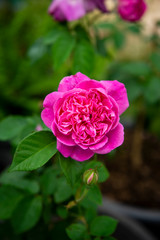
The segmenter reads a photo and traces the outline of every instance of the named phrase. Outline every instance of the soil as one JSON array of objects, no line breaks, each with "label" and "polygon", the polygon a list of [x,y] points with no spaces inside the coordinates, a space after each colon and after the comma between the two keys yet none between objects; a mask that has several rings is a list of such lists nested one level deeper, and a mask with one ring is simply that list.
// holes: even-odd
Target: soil
[{"label": "soil", "polygon": [[[107,159],[103,158],[104,162],[110,173],[109,179],[101,185],[101,187],[103,194],[110,198],[123,203],[140,207],[160,210],[160,140],[156,137],[150,134],[146,133],[143,134],[143,138],[142,153],[143,160],[142,165],[138,168],[134,168],[131,159],[131,150],[133,135],[133,130],[125,130],[125,139],[123,145],[117,149],[115,153],[112,157],[107,155]],[[100,155],[101,161],[103,155]]]}]

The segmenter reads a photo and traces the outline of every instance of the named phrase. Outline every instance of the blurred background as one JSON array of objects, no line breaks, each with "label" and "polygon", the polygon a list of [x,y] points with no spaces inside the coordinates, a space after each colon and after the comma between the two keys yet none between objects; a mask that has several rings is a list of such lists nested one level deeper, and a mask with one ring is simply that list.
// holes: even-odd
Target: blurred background
[{"label": "blurred background", "polygon": [[[65,51],[70,41],[69,37],[64,35],[60,45],[57,45],[55,37],[61,26],[50,17],[47,13],[50,0],[0,0],[0,121],[10,115],[35,116],[39,116],[42,109],[42,101],[47,94],[57,89],[59,82],[63,77],[80,71],[85,74],[94,79],[101,80],[117,80],[123,82],[127,89],[130,104],[129,108],[121,118],[121,122],[125,125],[125,142],[121,147],[106,156],[99,156],[100,160],[104,161],[110,173],[110,177],[108,181],[101,186],[104,195],[111,199],[118,201],[124,204],[140,207],[159,213],[159,221],[156,222],[156,228],[160,223],[160,174],[159,170],[160,162],[160,10],[160,0],[147,0],[148,8],[140,23],[129,23],[122,20],[115,15],[101,14],[99,17],[99,11],[89,14],[88,19],[84,19],[81,25],[72,22],[68,27],[70,29],[74,28],[77,35],[77,46],[81,47],[77,51],[69,53]],[[11,162],[12,157],[9,151],[10,147],[7,142],[1,142],[0,147],[1,151],[0,166],[0,172]],[[158,231],[153,227],[153,233],[158,235]],[[112,0],[108,0],[108,4],[112,4]],[[13,141],[18,143],[19,138]],[[86,31],[90,38],[86,36]],[[88,30],[84,31],[85,26]]]}]

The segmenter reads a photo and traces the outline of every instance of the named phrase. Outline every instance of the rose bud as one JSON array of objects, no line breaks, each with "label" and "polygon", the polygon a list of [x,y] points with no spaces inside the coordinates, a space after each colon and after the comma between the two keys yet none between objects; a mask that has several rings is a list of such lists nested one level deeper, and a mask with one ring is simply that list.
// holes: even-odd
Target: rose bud
[{"label": "rose bud", "polygon": [[118,0],[118,11],[122,19],[126,20],[127,21],[134,22],[140,20],[140,19],[143,15],[146,10],[147,6],[144,0]]},{"label": "rose bud", "polygon": [[98,181],[98,174],[96,170],[94,169],[90,169],[86,171],[85,171],[83,175],[83,181],[85,184],[91,186],[89,185],[93,185],[97,183]]}]

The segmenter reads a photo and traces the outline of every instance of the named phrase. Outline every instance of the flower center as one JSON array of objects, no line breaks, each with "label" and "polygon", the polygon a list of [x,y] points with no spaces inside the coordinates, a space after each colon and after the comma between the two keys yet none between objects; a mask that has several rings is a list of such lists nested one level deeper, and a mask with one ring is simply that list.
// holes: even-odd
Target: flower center
[{"label": "flower center", "polygon": [[94,144],[100,141],[108,131],[112,128],[115,123],[116,119],[116,115],[115,111],[118,109],[114,105],[113,101],[110,97],[105,95],[96,89],[92,89],[89,91],[84,90],[82,91],[73,93],[67,97],[65,97],[63,102],[58,113],[57,124],[60,131],[64,134],[72,134],[72,138],[73,138],[76,144],[85,146],[89,145]]}]

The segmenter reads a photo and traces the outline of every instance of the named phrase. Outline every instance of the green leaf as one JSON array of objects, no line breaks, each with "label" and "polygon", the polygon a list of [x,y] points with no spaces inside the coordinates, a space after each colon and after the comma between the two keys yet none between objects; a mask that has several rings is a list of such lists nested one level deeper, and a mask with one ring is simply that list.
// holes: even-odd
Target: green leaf
[{"label": "green leaf", "polygon": [[23,178],[24,172],[14,172],[8,173],[10,172],[4,172],[0,177],[0,183],[3,184],[15,187],[16,188],[27,191],[28,192],[34,194],[38,193],[39,189],[39,183],[34,180],[27,179]]},{"label": "green leaf", "polygon": [[111,30],[115,29],[115,25],[111,23],[107,22],[102,22],[98,23],[94,26],[97,28],[107,29]]},{"label": "green leaf", "polygon": [[89,75],[93,71],[94,65],[94,50],[92,45],[89,41],[85,40],[81,39],[83,40],[78,41],[74,52],[73,69],[73,74],[74,74],[80,71],[81,72],[84,74]]},{"label": "green leaf", "polygon": [[160,72],[160,63],[159,65],[160,61],[160,54],[156,52],[154,52],[151,56],[150,58],[152,62],[152,63],[158,72],[159,70]]},{"label": "green leaf", "polygon": [[46,169],[44,173],[41,177],[40,181],[43,193],[43,194],[48,195],[53,194],[56,189],[57,185],[57,178],[56,180],[57,175],[59,172],[58,170],[53,168],[54,167],[50,167]]},{"label": "green leaf", "polygon": [[92,220],[94,221],[91,222],[90,229],[91,235],[96,236],[108,236],[112,234],[115,230],[117,225],[117,221],[114,219],[110,217],[106,216],[99,216]]},{"label": "green leaf", "polygon": [[42,57],[43,57],[43,55],[47,52],[47,48],[43,41],[43,39],[38,39],[31,47],[28,52],[28,57],[32,60],[30,61],[34,62],[38,60]]},{"label": "green leaf", "polygon": [[133,33],[135,34],[139,34],[141,30],[141,26],[137,24],[133,23],[135,24],[133,24],[128,25],[127,23],[127,30],[128,30]]},{"label": "green leaf", "polygon": [[20,202],[23,197],[23,194],[14,188],[10,186],[1,186],[0,189],[0,219],[9,219],[11,216],[18,203]]},{"label": "green leaf", "polygon": [[58,206],[56,210],[56,211],[58,215],[59,216],[64,219],[66,219],[68,215],[68,212],[66,207],[62,206]]},{"label": "green leaf", "polygon": [[121,69],[122,70],[127,73],[132,74],[136,76],[146,76],[150,73],[150,69],[148,64],[144,62],[129,62],[131,63],[127,63],[122,66]]},{"label": "green leaf", "polygon": [[[91,221],[97,216],[97,208],[89,208],[85,209],[85,218],[88,224],[92,222]],[[88,204],[89,206],[89,201]]]},{"label": "green leaf", "polygon": [[82,224],[78,223],[74,223],[76,224],[71,224],[70,226],[66,228],[67,235],[68,235],[70,239],[75,240],[80,240],[84,239],[84,238],[86,231],[86,226]]},{"label": "green leaf", "polygon": [[43,219],[46,225],[47,225],[49,224],[51,220],[53,215],[52,216],[53,212],[52,214],[53,204],[53,202],[51,197],[45,196],[47,197],[43,197],[43,209],[42,216],[43,214]]},{"label": "green leaf", "polygon": [[57,151],[56,146],[56,142],[55,138],[51,132],[49,131],[40,131],[32,134],[21,141],[16,150],[12,164],[10,168],[10,171],[27,171],[36,169],[44,165],[56,152]]},{"label": "green leaf", "polygon": [[148,103],[153,104],[157,102],[159,99],[160,101],[160,78],[154,77],[153,76],[150,80],[148,86],[147,84],[147,88],[145,85],[145,89],[144,94],[145,98]]},{"label": "green leaf", "polygon": [[96,38],[96,45],[97,51],[101,56],[106,57],[107,56],[106,45],[105,39],[100,39],[98,35]]},{"label": "green leaf", "polygon": [[56,40],[54,44],[52,49],[53,54],[54,68],[57,69],[59,68],[61,64],[65,62],[65,61],[70,55],[75,45],[75,38],[68,32],[64,31]]},{"label": "green leaf", "polygon": [[100,190],[98,186],[96,185],[94,186],[92,186],[89,190],[87,194],[88,199],[89,199],[95,203],[101,205],[102,203],[102,195]]},{"label": "green leaf", "polygon": [[68,183],[67,182],[65,177],[60,177],[62,178],[58,178],[57,181],[57,188],[55,192],[54,193],[54,198],[56,203],[60,203],[67,200],[68,199],[72,196],[72,189]]},{"label": "green leaf", "polygon": [[139,83],[141,82],[136,80],[138,79],[133,79],[131,78],[130,80],[125,82],[125,87],[126,85],[129,101],[130,102],[132,102],[141,96],[143,92],[142,85]]},{"label": "green leaf", "polygon": [[27,122],[26,118],[19,116],[10,116],[0,122],[0,140],[4,141],[8,140],[12,140],[11,139],[19,134],[27,124]]},{"label": "green leaf", "polygon": [[75,186],[74,185],[79,178],[81,177],[83,170],[83,164],[74,160],[70,158],[64,158],[60,153],[59,156],[60,165],[65,176],[68,182],[71,186]]},{"label": "green leaf", "polygon": [[117,240],[113,237],[107,236],[109,237],[107,237],[102,240]]},{"label": "green leaf", "polygon": [[65,30],[59,26],[54,26],[53,30],[46,35],[43,39],[43,43],[47,45],[53,44],[58,38],[63,33],[61,32]]},{"label": "green leaf", "polygon": [[15,232],[17,233],[21,233],[26,231],[30,229],[35,226],[39,219],[41,214],[42,206],[42,200],[40,196],[34,197],[29,196],[29,197],[24,198],[19,204],[15,210],[12,216],[11,222]]},{"label": "green leaf", "polygon": [[7,172],[3,173],[0,177],[0,183],[7,185],[12,186],[19,189],[24,190],[30,193],[35,194],[39,192],[39,186],[38,182],[34,181],[36,180],[31,180],[23,178],[20,175],[19,177],[19,172],[17,173],[18,172],[14,172],[10,173]]},{"label": "green leaf", "polygon": [[90,161],[89,163],[85,165],[85,169],[87,170],[92,168],[93,169],[97,169],[98,175],[98,182],[103,182],[107,180],[109,176],[109,172],[108,171],[104,165],[103,163],[96,161]]},{"label": "green leaf", "polygon": [[114,44],[117,49],[121,48],[124,44],[125,40],[125,36],[124,33],[123,33],[120,31],[116,30],[113,34],[112,39],[113,37]]}]

